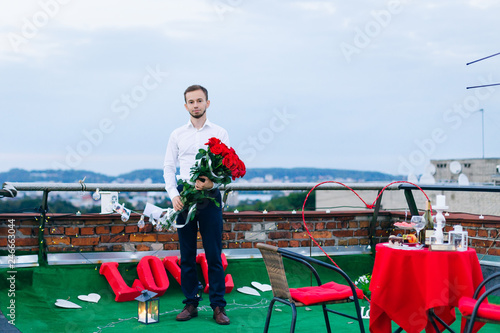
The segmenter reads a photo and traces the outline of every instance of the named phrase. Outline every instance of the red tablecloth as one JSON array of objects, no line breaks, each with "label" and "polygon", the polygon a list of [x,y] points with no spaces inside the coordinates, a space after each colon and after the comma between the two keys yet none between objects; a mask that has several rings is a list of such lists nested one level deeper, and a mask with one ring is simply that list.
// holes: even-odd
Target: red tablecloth
[{"label": "red tablecloth", "polygon": [[427,249],[417,250],[407,250],[391,248],[379,243],[376,247],[376,254],[373,273],[370,285],[371,296],[370,317],[370,332],[391,332],[391,319],[408,333],[418,333],[424,329],[428,332],[434,332],[427,315],[429,309],[433,308],[436,314],[448,324],[455,322],[455,309],[461,296],[472,296],[476,288],[483,280],[481,269],[475,250],[471,249],[462,252],[456,251],[431,251]]}]

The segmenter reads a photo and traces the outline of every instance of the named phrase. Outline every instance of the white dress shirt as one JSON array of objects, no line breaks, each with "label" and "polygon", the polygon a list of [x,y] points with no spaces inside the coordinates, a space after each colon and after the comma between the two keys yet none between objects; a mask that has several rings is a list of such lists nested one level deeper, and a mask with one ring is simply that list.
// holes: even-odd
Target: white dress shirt
[{"label": "white dress shirt", "polygon": [[179,179],[186,180],[191,179],[190,170],[195,162],[195,157],[199,149],[205,149],[209,147],[205,145],[211,137],[216,137],[229,147],[229,139],[227,131],[223,128],[217,125],[212,123],[207,119],[202,128],[196,129],[192,124],[190,120],[187,124],[176,129],[171,133],[167,146],[164,163],[164,172],[165,188],[168,194],[171,199],[179,195],[177,188],[176,169],[179,165],[180,172]]}]

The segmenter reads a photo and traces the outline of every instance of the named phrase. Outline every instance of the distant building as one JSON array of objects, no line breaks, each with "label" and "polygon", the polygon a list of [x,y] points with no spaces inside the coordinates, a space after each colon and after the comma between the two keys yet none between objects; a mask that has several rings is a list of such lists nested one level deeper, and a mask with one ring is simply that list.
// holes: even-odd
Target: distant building
[{"label": "distant building", "polygon": [[431,175],[432,172],[436,183],[459,183],[460,180],[467,180],[471,183],[491,184],[500,185],[500,158],[475,158],[471,159],[457,159],[435,160],[431,160]]},{"label": "distant building", "polygon": [[[494,185],[500,185],[500,158],[459,159],[431,160],[425,172],[416,183],[423,184],[454,184],[467,185],[471,184]],[[426,190],[433,205],[436,201],[436,195],[441,194],[446,196],[446,204],[450,207],[448,211],[500,216],[500,192],[468,192],[432,190]],[[317,210],[354,210],[364,208],[364,204],[353,194],[348,191],[316,191],[316,204]],[[383,195],[381,209],[399,210],[408,208],[403,191],[387,191]],[[377,191],[366,190],[359,193],[367,203],[371,203],[378,195]],[[415,191],[414,198],[418,208],[425,209],[425,200],[424,196]]]}]

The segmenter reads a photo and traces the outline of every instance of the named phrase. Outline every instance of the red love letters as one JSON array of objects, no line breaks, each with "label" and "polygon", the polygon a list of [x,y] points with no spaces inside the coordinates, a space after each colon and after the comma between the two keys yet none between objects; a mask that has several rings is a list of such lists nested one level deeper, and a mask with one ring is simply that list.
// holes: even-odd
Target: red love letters
[{"label": "red love letters", "polygon": [[[105,276],[112,289],[115,294],[115,301],[120,302],[131,301],[140,295],[142,290],[146,289],[155,292],[161,297],[169,287],[169,282],[166,271],[170,272],[176,281],[181,285],[181,274],[178,257],[174,256],[165,257],[162,261],[157,257],[153,256],[146,256],[142,258],[137,266],[137,271],[139,279],[135,279],[131,288],[126,284],[121,274],[118,270],[118,263],[114,262],[102,263],[99,273]],[[208,281],[208,265],[204,253],[197,254],[196,262],[201,265],[202,272],[206,283],[204,292],[208,293],[209,284]],[[226,293],[231,292],[234,287],[233,277],[229,274],[225,277]],[[221,255],[224,271],[228,265],[225,254]]]}]

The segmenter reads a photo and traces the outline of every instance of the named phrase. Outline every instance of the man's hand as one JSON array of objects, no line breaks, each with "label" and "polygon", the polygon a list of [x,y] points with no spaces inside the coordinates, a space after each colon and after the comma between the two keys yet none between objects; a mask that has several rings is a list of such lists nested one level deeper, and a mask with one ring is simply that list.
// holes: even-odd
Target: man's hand
[{"label": "man's hand", "polygon": [[179,211],[183,209],[184,205],[181,200],[180,196],[177,196],[172,199],[172,201],[173,207],[175,211]]},{"label": "man's hand", "polygon": [[214,185],[212,181],[205,176],[200,176],[196,181],[195,185],[195,189],[198,190],[207,190],[212,189]]}]

